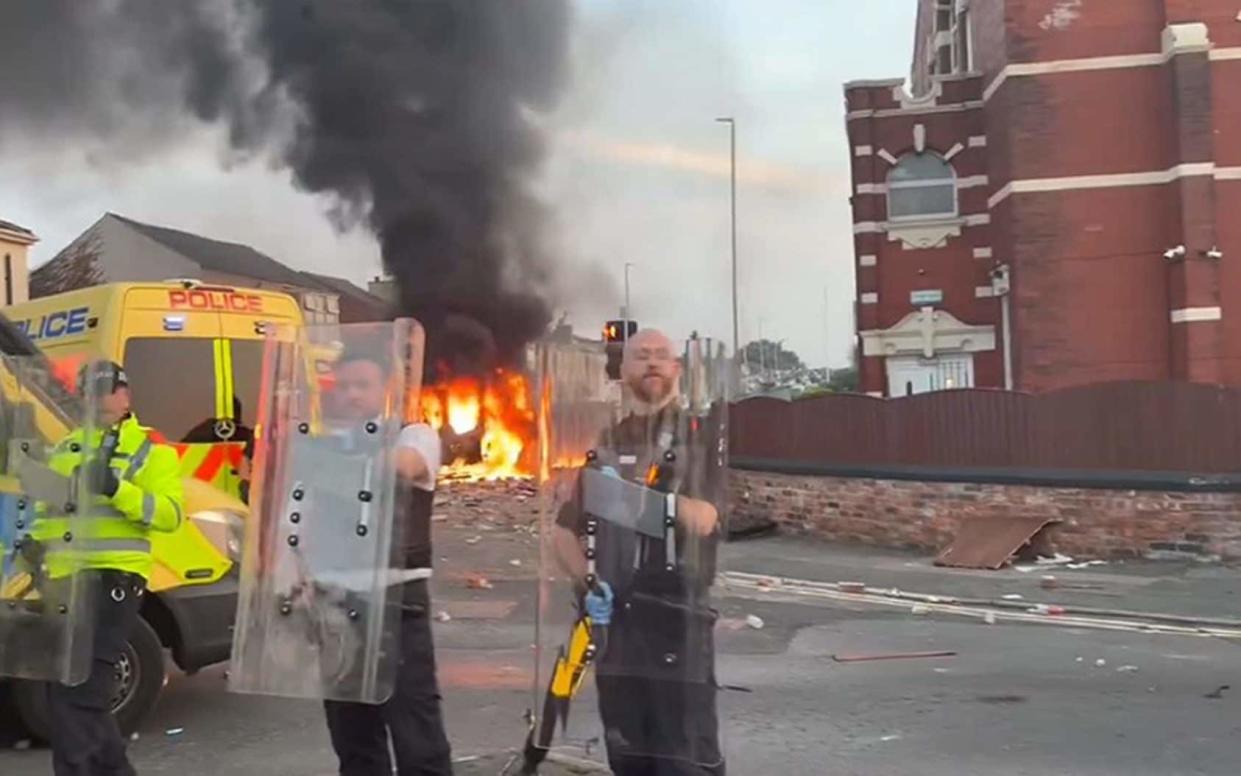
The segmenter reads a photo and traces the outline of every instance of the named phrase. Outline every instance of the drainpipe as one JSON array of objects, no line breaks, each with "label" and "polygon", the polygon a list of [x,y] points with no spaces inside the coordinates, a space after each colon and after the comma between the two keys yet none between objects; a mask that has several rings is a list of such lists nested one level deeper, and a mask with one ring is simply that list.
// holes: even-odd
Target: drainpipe
[{"label": "drainpipe", "polygon": [[1002,336],[1004,379],[1004,386],[1006,390],[1014,390],[1011,315],[1011,290],[1010,269],[1007,264],[999,264],[992,271],[992,287],[995,295],[1000,297],[1002,318]]}]

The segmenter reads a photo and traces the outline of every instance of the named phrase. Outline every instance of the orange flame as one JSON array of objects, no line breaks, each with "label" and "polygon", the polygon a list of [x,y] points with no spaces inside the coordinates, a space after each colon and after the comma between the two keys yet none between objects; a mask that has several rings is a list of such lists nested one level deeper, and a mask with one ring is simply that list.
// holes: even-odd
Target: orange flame
[{"label": "orange flame", "polygon": [[535,414],[531,403],[529,380],[522,374],[501,369],[484,379],[469,376],[457,377],[423,389],[421,400],[423,416],[428,424],[442,433],[446,428],[458,437],[478,437],[477,460],[460,457],[444,463],[444,474],[451,478],[482,480],[531,477],[536,473],[532,461],[536,436]]}]

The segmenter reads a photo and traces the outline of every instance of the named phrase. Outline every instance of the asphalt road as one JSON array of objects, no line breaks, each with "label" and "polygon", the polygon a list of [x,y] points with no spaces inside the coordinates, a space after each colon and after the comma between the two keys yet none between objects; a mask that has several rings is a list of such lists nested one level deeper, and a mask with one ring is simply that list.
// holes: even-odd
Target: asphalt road
[{"label": "asphalt road", "polygon": [[[1209,774],[1236,774],[1236,741],[1241,729],[1241,646],[1220,639],[976,621],[828,601],[797,601],[753,594],[721,601],[719,680],[731,687],[720,695],[730,773],[736,776],[851,774],[953,776]],[[524,712],[533,701],[534,575],[528,563],[529,539],[509,537],[453,550],[441,565],[438,607],[452,616],[436,629],[449,728],[457,757],[493,759],[461,763],[459,774],[495,773],[496,752],[517,747],[525,736]],[[318,703],[228,694],[222,668],[191,677],[173,677],[157,711],[130,749],[141,774],[183,776],[253,773],[317,776],[336,772]],[[563,743],[580,756],[600,757],[600,732],[589,686],[576,703]],[[0,775],[23,776],[51,773],[45,750],[0,752]],[[840,663],[832,655],[950,650],[955,657]],[[464,582],[481,567],[492,574],[487,589],[472,589]],[[747,615],[762,617],[761,630],[744,623]],[[752,553],[759,556],[771,547],[757,544]]]}]

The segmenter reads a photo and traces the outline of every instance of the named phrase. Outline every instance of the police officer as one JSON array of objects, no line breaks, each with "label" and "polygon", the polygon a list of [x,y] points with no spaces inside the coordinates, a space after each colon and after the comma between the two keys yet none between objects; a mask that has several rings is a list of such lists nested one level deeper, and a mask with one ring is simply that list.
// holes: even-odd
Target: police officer
[{"label": "police officer", "polygon": [[88,518],[71,522],[64,504],[41,504],[30,535],[43,549],[43,572],[48,585],[64,584],[71,574],[88,575],[81,588],[97,598],[87,609],[95,621],[89,679],[75,687],[53,684],[48,687],[54,773],[58,776],[123,776],[136,773],[127,758],[124,740],[110,709],[116,681],[116,667],[140,612],[142,597],[153,566],[150,535],[152,531],[175,532],[183,520],[183,494],[177,456],[172,448],[152,441],[149,431],[132,415],[127,375],[117,363],[103,361],[86,364],[79,374],[79,388],[95,411],[94,427],[88,432],[80,428],[69,433],[50,454],[48,467],[67,477],[82,477],[93,503],[82,509]]},{"label": "police officer", "polygon": [[[405,521],[403,556],[402,614],[400,628],[400,659],[393,696],[381,705],[325,700],[325,712],[332,745],[339,758],[341,776],[389,776],[393,773],[388,743],[395,754],[398,776],[452,776],[451,753],[442,717],[429,615],[430,602],[428,588],[432,556],[430,528],[436,476],[440,465],[441,451],[438,434],[426,423],[414,423],[403,427],[397,441],[396,466],[402,481],[397,514]],[[356,422],[384,416],[390,367],[387,360],[362,351],[346,352],[336,365],[333,415]]]},{"label": "police officer", "polygon": [[[681,364],[669,338],[657,330],[643,330],[627,341],[620,373],[633,409],[603,435],[619,470],[611,474],[654,484],[640,472],[624,472],[625,464],[644,460],[663,447],[691,452],[672,466],[683,466],[676,491],[676,563],[668,563],[669,541],[623,534],[601,520],[595,528],[601,567],[593,581],[581,538],[586,531],[581,489],[560,511],[553,539],[557,556],[584,593],[584,607],[595,625],[607,625],[607,636],[596,664],[596,680],[610,766],[615,776],[723,776],[725,767],[719,744],[712,630],[716,615],[706,606],[707,590],[713,582],[720,513],[707,498],[721,473],[712,469],[708,450],[716,449],[717,440],[703,438],[674,440],[675,435],[711,434],[712,423],[687,423],[678,399]],[[672,665],[666,655],[683,652]],[[624,587],[612,588],[627,573]]]}]

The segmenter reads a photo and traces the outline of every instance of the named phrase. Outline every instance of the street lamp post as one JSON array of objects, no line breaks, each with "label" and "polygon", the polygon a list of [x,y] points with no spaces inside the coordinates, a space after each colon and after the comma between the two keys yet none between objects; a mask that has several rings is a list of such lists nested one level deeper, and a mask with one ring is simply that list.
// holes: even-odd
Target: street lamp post
[{"label": "street lamp post", "polygon": [[731,276],[732,322],[734,355],[738,353],[740,349],[739,339],[738,296],[737,280],[738,276],[737,245],[736,170],[736,120],[732,117],[719,117],[715,121],[729,125],[730,151],[730,199],[731,259]]},{"label": "street lamp post", "polygon": [[630,315],[630,288],[629,271],[635,265],[631,262],[624,263],[624,301],[622,341],[627,344]]}]

